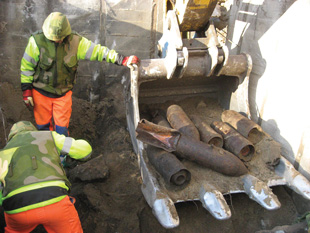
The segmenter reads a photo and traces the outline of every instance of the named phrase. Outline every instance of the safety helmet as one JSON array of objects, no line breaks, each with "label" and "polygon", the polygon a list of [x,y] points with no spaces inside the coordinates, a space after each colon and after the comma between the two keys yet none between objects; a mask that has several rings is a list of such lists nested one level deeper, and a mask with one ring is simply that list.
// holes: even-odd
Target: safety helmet
[{"label": "safety helmet", "polygon": [[37,131],[36,127],[30,122],[28,121],[22,121],[15,123],[12,127],[8,136],[8,141],[15,136],[15,135],[21,133],[19,132],[28,131]]},{"label": "safety helmet", "polygon": [[67,36],[71,34],[71,27],[69,22],[66,16],[63,14],[59,12],[52,12],[45,20],[42,27],[43,31],[44,34],[47,39],[54,41],[58,41],[62,40]]}]

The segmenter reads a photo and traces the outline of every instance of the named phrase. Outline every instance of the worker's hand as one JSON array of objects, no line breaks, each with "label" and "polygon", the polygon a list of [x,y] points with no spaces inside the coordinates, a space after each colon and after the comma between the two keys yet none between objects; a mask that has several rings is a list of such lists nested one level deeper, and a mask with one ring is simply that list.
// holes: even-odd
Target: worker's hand
[{"label": "worker's hand", "polygon": [[32,94],[32,90],[28,89],[28,90],[23,91],[23,100],[25,104],[27,107],[34,106],[34,104]]},{"label": "worker's hand", "polygon": [[130,67],[134,64],[138,65],[140,61],[138,57],[134,55],[130,55],[132,56],[124,57],[124,58],[122,62],[122,65],[125,66]]}]

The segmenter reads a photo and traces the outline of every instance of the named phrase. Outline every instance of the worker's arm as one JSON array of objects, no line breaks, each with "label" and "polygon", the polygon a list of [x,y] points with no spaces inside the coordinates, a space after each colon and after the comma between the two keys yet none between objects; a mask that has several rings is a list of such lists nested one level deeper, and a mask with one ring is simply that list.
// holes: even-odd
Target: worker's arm
[{"label": "worker's arm", "polygon": [[118,53],[114,50],[111,50],[108,48],[99,44],[96,44],[89,40],[84,37],[83,36],[79,44],[78,49],[77,56],[79,61],[80,60],[101,61],[105,60],[106,62],[113,63],[118,65],[122,65],[126,66],[131,65],[128,63],[130,60],[131,64],[136,64],[140,61],[139,60],[136,56],[132,56],[126,57]]},{"label": "worker's arm", "polygon": [[57,149],[60,154],[64,155],[68,155],[72,158],[78,160],[85,161],[91,158],[92,148],[90,144],[86,141],[82,139],[76,140],[70,137],[67,137],[63,135],[61,135],[54,131],[52,131],[52,133],[55,143]]},{"label": "worker's arm", "polygon": [[21,88],[23,92],[23,99],[26,105],[29,106],[34,106],[33,100],[32,97],[32,88],[33,76],[35,72],[35,69],[38,63],[39,59],[40,52],[38,47],[32,35],[29,39],[28,43],[21,61]]},{"label": "worker's arm", "polygon": [[21,61],[21,85],[22,91],[29,90],[33,89],[32,88],[33,76],[35,72],[35,69],[38,63],[39,59],[40,52],[38,47],[32,35],[29,39],[28,43]]}]

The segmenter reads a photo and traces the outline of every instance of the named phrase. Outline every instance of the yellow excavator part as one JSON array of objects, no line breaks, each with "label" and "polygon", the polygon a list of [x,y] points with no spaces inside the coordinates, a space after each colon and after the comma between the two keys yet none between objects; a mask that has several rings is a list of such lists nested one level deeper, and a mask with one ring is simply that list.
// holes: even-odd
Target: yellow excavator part
[{"label": "yellow excavator part", "polygon": [[[172,9],[176,10],[180,28],[180,32],[195,31],[200,31],[205,29],[212,14],[217,4],[218,0],[177,0],[175,1],[169,0],[166,1],[166,6],[170,5]],[[166,7],[166,13],[167,11],[169,7]]]}]

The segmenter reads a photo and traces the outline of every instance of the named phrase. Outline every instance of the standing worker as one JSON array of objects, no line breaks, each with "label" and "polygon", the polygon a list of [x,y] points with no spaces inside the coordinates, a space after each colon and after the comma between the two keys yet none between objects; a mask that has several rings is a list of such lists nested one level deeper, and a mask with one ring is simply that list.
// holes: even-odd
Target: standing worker
[{"label": "standing worker", "polygon": [[78,160],[85,161],[90,158],[92,149],[88,142],[84,140],[78,140],[58,134],[54,131],[39,131],[29,121],[21,121],[14,124],[8,137],[8,143],[0,152],[0,177],[1,187],[0,198],[4,211],[6,224],[5,233],[20,232],[30,232],[35,229],[39,224],[43,225],[47,232],[74,232],[78,233],[83,232],[78,214],[68,194],[71,185],[65,174],[60,161],[59,153],[67,154],[71,157]]},{"label": "standing worker", "polygon": [[[54,130],[59,133],[68,136],[68,130],[72,109],[72,90],[76,81],[77,69],[79,60],[101,61],[105,60],[107,62],[130,67],[133,64],[138,64],[139,60],[137,56],[131,56],[125,57],[114,50],[110,50],[106,47],[99,44],[95,44],[86,38],[71,30],[70,24],[66,16],[58,12],[52,12],[45,20],[42,27],[43,31],[39,31],[31,35],[21,62],[21,87],[23,94],[23,99],[26,105],[34,107],[34,115],[38,130]],[[53,120],[55,125],[53,127]]]}]

